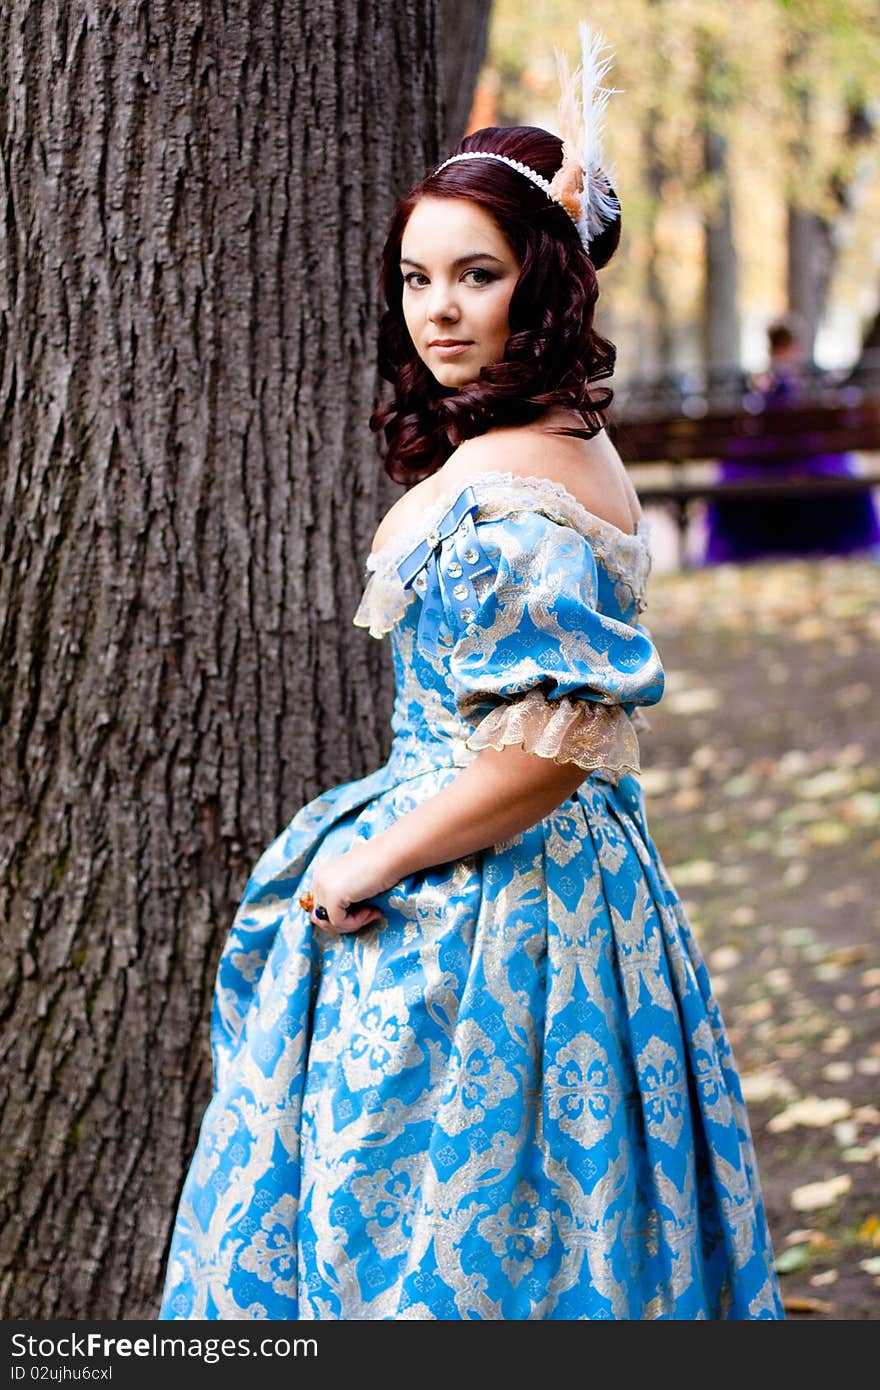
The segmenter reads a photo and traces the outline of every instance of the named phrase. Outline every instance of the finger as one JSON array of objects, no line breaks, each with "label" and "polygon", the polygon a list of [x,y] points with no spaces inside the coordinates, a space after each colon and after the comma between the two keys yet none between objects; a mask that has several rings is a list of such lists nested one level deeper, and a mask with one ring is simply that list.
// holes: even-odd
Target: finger
[{"label": "finger", "polygon": [[346,926],[350,925],[356,929],[382,921],[382,914],[375,908],[371,906],[365,906],[357,909],[349,908],[346,912]]},{"label": "finger", "polygon": [[345,911],[341,921],[336,922],[316,920],[312,914],[312,920],[317,928],[326,932],[337,935],[352,933],[381,920],[381,916],[374,908],[364,907],[355,912]]}]

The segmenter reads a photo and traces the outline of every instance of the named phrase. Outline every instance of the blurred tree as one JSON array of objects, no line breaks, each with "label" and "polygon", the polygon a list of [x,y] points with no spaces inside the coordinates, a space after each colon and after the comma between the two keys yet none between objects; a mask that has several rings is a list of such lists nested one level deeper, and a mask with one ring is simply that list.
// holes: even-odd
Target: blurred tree
[{"label": "blurred tree", "polygon": [[[868,96],[880,86],[880,60],[866,64],[858,54],[871,30],[871,14],[862,14],[863,23],[857,23],[859,4],[844,6],[824,0],[780,0],[785,17],[784,92],[789,118],[787,189],[787,305],[803,325],[802,341],[808,358],[813,356],[817,331],[825,310],[840,242],[840,229],[851,210],[852,187],[861,148],[873,140],[877,132]],[[828,66],[833,73],[837,127],[831,142],[821,128],[821,106],[828,101]],[[874,42],[880,45],[880,25],[874,9]]]},{"label": "blurred tree", "polygon": [[395,491],[383,476],[366,423],[377,398],[378,255],[393,199],[435,162],[441,146],[435,0],[365,8],[354,1],[273,4],[116,0],[107,9],[79,0],[7,0],[0,12],[0,511],[0,908],[3,924],[0,1000],[4,1019],[0,1193],[3,1317],[112,1319],[153,1317],[176,1198],[210,1086],[206,1022],[217,955],[250,865],[307,796],[376,765],[387,751],[388,654],[346,624],[362,589],[362,565],[379,513]]},{"label": "blurred tree", "polygon": [[725,53],[727,35],[716,25],[697,23],[693,26],[699,76],[695,104],[698,115],[703,148],[705,253],[703,331],[703,362],[709,373],[723,375],[738,367],[740,360],[740,330],[737,289],[737,252],[734,240],[727,121],[729,115],[731,72]]},{"label": "blurred tree", "polygon": [[[721,0],[623,0],[599,14],[584,15],[581,0],[546,0],[538,12],[511,0],[495,0],[489,42],[489,60],[500,82],[499,104],[505,120],[534,120],[553,128],[557,95],[552,49],[557,43],[576,61],[577,23],[585,17],[603,31],[615,53],[611,82],[625,93],[609,106],[607,145],[624,205],[624,248],[603,277],[620,323],[630,322],[635,363],[644,368],[652,339],[657,366],[698,353],[704,363],[736,362],[744,303],[759,308],[765,320],[786,307],[809,310],[807,317],[817,323],[825,309],[845,229],[858,217],[864,200],[865,154],[875,134],[873,118],[880,82],[880,13],[874,0]],[[654,332],[645,334],[646,319],[653,320]]]},{"label": "blurred tree", "polygon": [[443,111],[441,130],[443,148],[450,148],[462,138],[467,127],[478,76],[485,59],[492,0],[439,0],[438,15],[439,51],[441,55],[441,88]]}]

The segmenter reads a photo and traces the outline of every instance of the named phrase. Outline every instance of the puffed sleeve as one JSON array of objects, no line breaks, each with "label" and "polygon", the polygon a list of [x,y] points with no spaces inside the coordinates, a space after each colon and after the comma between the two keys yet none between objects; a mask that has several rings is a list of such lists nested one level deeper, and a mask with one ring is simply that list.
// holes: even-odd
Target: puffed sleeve
[{"label": "puffed sleeve", "polygon": [[596,558],[589,539],[578,531],[532,510],[476,524],[477,551],[492,565],[470,587],[470,600],[462,605],[443,605],[451,636],[450,669],[459,717],[472,726],[466,745],[476,749],[516,744],[555,761],[576,763],[586,771],[598,770],[615,781],[627,771],[639,772],[639,743],[632,716],[640,706],[658,703],[664,691],[664,669],[647,628],[617,619],[597,609],[598,577]]}]

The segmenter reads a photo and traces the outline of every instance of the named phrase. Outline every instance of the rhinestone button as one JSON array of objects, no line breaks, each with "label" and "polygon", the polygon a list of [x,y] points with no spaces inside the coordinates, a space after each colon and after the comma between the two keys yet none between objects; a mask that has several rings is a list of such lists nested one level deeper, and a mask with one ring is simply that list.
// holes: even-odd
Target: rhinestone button
[{"label": "rhinestone button", "polygon": [[461,600],[467,598],[468,594],[468,587],[465,583],[461,583],[454,586],[453,593],[455,598]]},{"label": "rhinestone button", "polygon": [[438,529],[431,529],[426,538],[429,545],[435,550],[439,550],[442,544]]},{"label": "rhinestone button", "polygon": [[468,623],[472,622],[475,616],[473,608],[463,608],[461,611],[461,616],[464,622]]},{"label": "rhinestone button", "polygon": [[447,567],[447,571],[451,577],[456,578],[460,576],[462,572],[462,568],[460,564],[457,560],[451,560]]},{"label": "rhinestone button", "polygon": [[414,581],[416,589],[425,589],[426,585],[426,578],[424,574],[419,574]]},{"label": "rhinestone button", "polygon": [[475,564],[479,559],[478,552],[472,547],[470,547],[464,551],[464,559],[469,564]]}]

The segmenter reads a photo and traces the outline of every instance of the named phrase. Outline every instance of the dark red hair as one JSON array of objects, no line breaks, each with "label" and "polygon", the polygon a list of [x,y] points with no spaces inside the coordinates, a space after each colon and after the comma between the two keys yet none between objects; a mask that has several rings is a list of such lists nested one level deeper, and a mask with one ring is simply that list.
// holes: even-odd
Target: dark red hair
[{"label": "dark red hair", "polygon": [[[612,257],[620,238],[620,217],[591,242],[589,256],[568,213],[522,174],[497,160],[466,160],[430,174],[397,204],[381,256],[381,283],[387,305],[379,329],[379,371],[394,387],[394,400],[373,412],[370,429],[384,431],[387,447],[385,469],[394,480],[409,485],[435,473],[460,443],[498,425],[531,423],[552,406],[565,406],[583,414],[585,428],[558,431],[588,438],[602,430],[613,393],[609,387],[593,389],[593,383],[611,376],[615,360],[615,346],[596,332],[593,322],[598,290],[596,272]],[[441,385],[417,355],[402,312],[403,280],[399,264],[402,236],[414,207],[424,196],[471,199],[492,216],[522,266],[509,306],[510,333],[502,361],[483,367],[477,380],[456,391]],[[487,127],[465,137],[452,153],[475,150],[502,154],[525,164],[550,181],[562,162],[562,140],[535,126]]]}]

